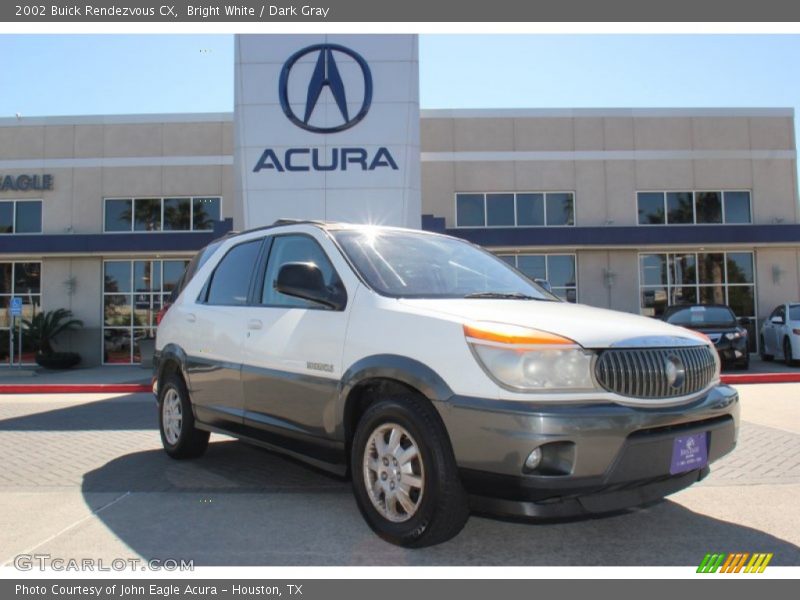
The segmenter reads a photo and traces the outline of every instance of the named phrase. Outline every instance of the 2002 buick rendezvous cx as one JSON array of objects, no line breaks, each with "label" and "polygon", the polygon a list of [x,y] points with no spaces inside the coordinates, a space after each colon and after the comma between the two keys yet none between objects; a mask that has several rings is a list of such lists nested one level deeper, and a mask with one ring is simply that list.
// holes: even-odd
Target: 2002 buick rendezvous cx
[{"label": "2002 buick rendezvous cx", "polygon": [[686,487],[708,475],[708,464],[734,449],[740,403],[735,390],[720,384],[718,354],[703,335],[644,317],[563,302],[491,254],[459,239],[419,231],[325,223],[280,221],[273,226],[227,236],[201,251],[189,266],[158,328],[155,364],[161,435],[166,452],[177,459],[199,456],[207,447],[209,432],[222,432],[277,450],[352,479],[355,498],[363,516],[376,533],[395,544],[418,547],[445,541],[460,532],[471,510],[536,517],[598,513],[646,503]]}]

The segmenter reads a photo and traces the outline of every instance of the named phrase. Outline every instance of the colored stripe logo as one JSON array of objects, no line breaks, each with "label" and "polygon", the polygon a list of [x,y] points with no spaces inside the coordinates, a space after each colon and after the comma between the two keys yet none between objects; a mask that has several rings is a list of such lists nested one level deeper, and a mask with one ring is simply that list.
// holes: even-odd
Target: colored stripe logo
[{"label": "colored stripe logo", "polygon": [[773,557],[773,553],[707,553],[704,557],[697,569],[696,573],[763,573],[766,568]]}]

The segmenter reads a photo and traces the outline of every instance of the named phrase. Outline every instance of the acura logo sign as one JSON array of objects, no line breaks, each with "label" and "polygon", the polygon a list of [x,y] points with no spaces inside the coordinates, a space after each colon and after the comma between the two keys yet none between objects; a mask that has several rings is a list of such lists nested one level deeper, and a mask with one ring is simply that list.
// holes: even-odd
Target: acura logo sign
[{"label": "acura logo sign", "polygon": [[[309,46],[293,54],[284,64],[280,75],[279,88],[279,98],[281,106],[287,118],[300,128],[316,133],[335,133],[351,128],[362,120],[369,110],[372,99],[372,77],[369,67],[363,57],[349,48],[336,44],[325,43]],[[289,78],[298,61],[308,55],[316,56],[316,63],[309,81],[305,98],[295,99],[295,105],[304,104],[300,115],[295,113],[289,98]],[[359,66],[363,80],[363,98],[354,98],[348,94],[337,63],[337,57],[341,60],[346,57],[351,58]],[[311,124],[315,113],[321,111],[323,107],[318,106],[319,100],[326,87],[335,101],[341,121],[338,125],[324,127]],[[360,107],[355,114],[351,115],[349,106],[360,101]]]},{"label": "acura logo sign", "polygon": [[[336,44],[324,43],[306,47],[290,56],[281,69],[279,84],[279,98],[282,109],[287,118],[297,126],[310,132],[327,134],[347,130],[361,121],[366,115],[371,105],[373,92],[372,76],[369,67],[363,57],[349,48]],[[399,170],[398,165],[388,148],[383,146],[369,148],[351,145],[341,147],[327,146],[323,148],[293,147],[277,150],[269,147],[264,149],[252,172],[294,173],[312,171],[374,171],[380,169]],[[293,71],[301,59],[310,55],[314,67],[309,79],[300,81],[300,89],[306,92],[291,103],[289,95],[290,77],[299,77],[299,73]],[[352,66],[350,59],[356,63],[363,78],[363,87],[354,91],[346,88],[340,69],[344,65]],[[336,107],[327,112],[332,112],[335,125],[324,127],[313,123],[324,122],[325,107],[320,104],[320,98],[327,87]],[[350,114],[354,106],[359,107],[355,114]],[[363,96],[356,97],[363,88]],[[297,86],[293,84],[292,89],[297,90]]]}]

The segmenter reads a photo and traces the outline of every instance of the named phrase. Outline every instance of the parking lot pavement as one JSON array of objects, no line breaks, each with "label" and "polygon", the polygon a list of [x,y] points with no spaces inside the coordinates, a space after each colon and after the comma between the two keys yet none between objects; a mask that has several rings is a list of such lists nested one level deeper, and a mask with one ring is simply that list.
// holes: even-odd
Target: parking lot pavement
[{"label": "parking lot pavement", "polygon": [[408,550],[392,546],[375,537],[364,523],[351,496],[349,483],[263,450],[215,434],[206,456],[194,461],[172,461],[160,449],[154,402],[148,394],[121,396],[0,396],[0,564],[7,564],[19,553],[42,553],[61,558],[159,558],[192,559],[199,565],[697,565],[706,552],[773,552],[773,565],[800,565],[800,409],[800,383],[741,387],[743,418],[738,449],[718,463],[706,480],[655,505],[599,518],[545,523],[513,522],[473,516],[460,536],[432,549]]}]

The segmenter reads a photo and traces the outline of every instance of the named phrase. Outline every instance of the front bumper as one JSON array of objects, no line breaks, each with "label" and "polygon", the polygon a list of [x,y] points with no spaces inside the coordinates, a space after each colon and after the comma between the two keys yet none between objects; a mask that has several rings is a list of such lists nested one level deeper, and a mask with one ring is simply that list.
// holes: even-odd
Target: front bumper
[{"label": "front bumper", "polygon": [[[474,510],[510,515],[559,517],[616,510],[649,502],[684,488],[701,479],[708,473],[708,467],[676,475],[670,474],[673,440],[678,436],[706,432],[709,464],[731,451],[735,446],[738,429],[739,401],[737,391],[722,385],[714,388],[697,400],[683,406],[644,408],[607,404],[554,404],[455,397],[438,406],[451,440],[464,485],[471,496]],[[558,473],[526,473],[523,463],[533,448],[558,441],[570,447],[569,460]]]},{"label": "front bumper", "polygon": [[151,386],[153,395],[158,399],[158,390],[160,371],[160,367],[161,351],[155,350],[153,357],[153,366],[151,382]]},{"label": "front bumper", "polygon": [[748,360],[748,344],[746,338],[740,338],[733,340],[727,340],[724,337],[714,344],[722,362],[727,365],[735,363],[742,364]]}]

